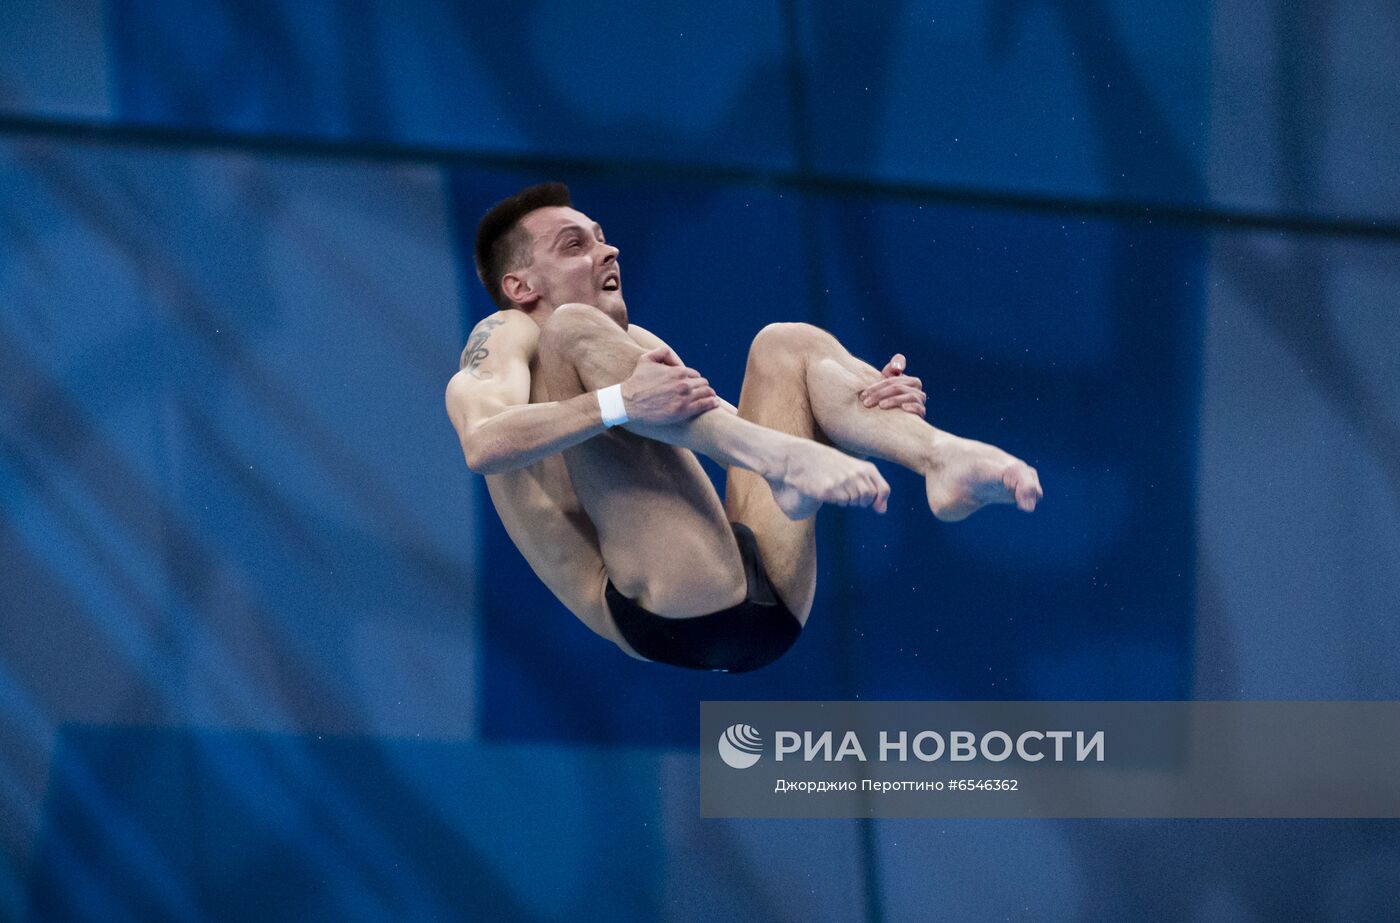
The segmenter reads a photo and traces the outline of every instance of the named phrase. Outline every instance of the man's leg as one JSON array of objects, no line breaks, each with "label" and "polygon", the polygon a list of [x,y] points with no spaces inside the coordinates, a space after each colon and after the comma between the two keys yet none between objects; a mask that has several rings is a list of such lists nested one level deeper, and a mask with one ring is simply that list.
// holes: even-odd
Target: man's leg
[{"label": "man's leg", "polygon": [[[576,494],[596,529],[608,575],[619,591],[650,611],[673,617],[701,615],[733,606],[743,599],[746,585],[742,561],[721,502],[696,457],[689,451],[616,428],[563,452]],[[563,400],[626,380],[644,351],[627,333],[599,312],[590,309],[560,308],[541,330],[539,370],[552,400]]]},{"label": "man's leg", "polygon": [[[850,355],[831,334],[806,324],[774,324],[762,329],[751,346],[739,408],[741,416],[763,426],[830,443],[852,453],[887,459],[924,475],[930,508],[940,520],[959,520],[987,503],[1014,503],[1024,510],[1033,509],[1041,494],[1035,470],[996,447],[946,434],[904,410],[863,407],[858,391],[881,379],[879,371]],[[755,533],[771,579],[790,609],[804,622],[814,596],[816,572],[814,518],[794,522],[781,513],[762,479],[742,469],[730,468],[725,504],[731,520],[745,522]]]},{"label": "man's leg", "polygon": [[[815,515],[798,520],[790,519],[779,507],[766,481],[756,474],[733,465],[727,469],[725,504],[730,521],[745,523],[754,533],[763,565],[779,596],[804,627],[814,599],[816,577]],[[805,359],[759,345],[765,334],[761,332],[750,350],[738,406],[739,416],[757,424],[804,438],[825,441],[816,424],[805,380]]]}]

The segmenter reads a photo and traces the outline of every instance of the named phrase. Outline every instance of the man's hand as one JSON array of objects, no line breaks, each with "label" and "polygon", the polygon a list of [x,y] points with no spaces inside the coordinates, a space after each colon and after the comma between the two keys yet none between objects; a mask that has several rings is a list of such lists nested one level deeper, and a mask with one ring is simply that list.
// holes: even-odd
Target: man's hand
[{"label": "man's hand", "polygon": [[864,406],[891,409],[897,408],[921,417],[925,416],[926,394],[922,391],[920,378],[904,375],[905,357],[901,354],[895,354],[883,369],[881,380],[859,392],[859,396]]},{"label": "man's hand", "polygon": [[668,347],[663,346],[651,350],[640,356],[633,373],[622,385],[622,396],[629,421],[655,425],[665,425],[680,422],[720,406],[718,397],[707,381],[698,372],[683,365],[675,352]]}]

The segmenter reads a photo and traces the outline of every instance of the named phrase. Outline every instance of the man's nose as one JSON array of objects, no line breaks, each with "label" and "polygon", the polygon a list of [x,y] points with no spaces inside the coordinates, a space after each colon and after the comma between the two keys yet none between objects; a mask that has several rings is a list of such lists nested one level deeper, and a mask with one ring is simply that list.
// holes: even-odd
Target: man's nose
[{"label": "man's nose", "polygon": [[604,245],[605,251],[603,259],[604,263],[615,261],[618,259],[620,252],[619,248],[610,244]]}]

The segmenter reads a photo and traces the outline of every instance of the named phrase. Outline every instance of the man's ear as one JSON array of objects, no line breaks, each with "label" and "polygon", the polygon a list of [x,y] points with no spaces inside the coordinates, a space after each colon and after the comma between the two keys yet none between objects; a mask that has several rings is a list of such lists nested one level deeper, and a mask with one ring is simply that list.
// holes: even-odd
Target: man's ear
[{"label": "man's ear", "polygon": [[502,291],[508,299],[526,309],[532,308],[540,297],[540,292],[531,286],[529,282],[523,275],[512,272],[503,276],[501,284]]}]

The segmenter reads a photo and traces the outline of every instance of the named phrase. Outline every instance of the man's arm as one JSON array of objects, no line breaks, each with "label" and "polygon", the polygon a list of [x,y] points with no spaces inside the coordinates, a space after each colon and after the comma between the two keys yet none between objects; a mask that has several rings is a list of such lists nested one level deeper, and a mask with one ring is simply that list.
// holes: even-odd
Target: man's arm
[{"label": "man's arm", "polygon": [[[703,413],[675,425],[663,427],[627,424],[629,430],[640,435],[699,452],[727,467],[735,466],[757,473],[775,486],[775,496],[784,512],[796,520],[813,514],[820,503],[810,502],[813,497],[821,502],[874,507],[880,514],[886,511],[889,486],[873,465],[815,442],[765,427],[740,417],[736,408],[723,401],[722,412]],[[629,323],[628,334],[640,346],[666,352],[678,365],[681,360],[665,342],[638,325]],[[787,485],[792,490],[782,491],[778,485]]]},{"label": "man's arm", "polygon": [[494,474],[521,468],[604,431],[599,403],[589,394],[566,401],[529,405],[531,383],[529,365],[538,345],[538,327],[524,315],[502,311],[481,321],[472,331],[457,374],[449,382],[445,395],[447,412],[457,432],[468,467],[478,474]]},{"label": "man's arm", "polygon": [[[460,440],[468,468],[479,474],[495,474],[520,469],[602,433],[606,429],[595,391],[562,401],[530,404],[530,361],[538,349],[539,327],[526,316],[514,311],[503,311],[482,320],[473,331],[462,356],[461,368],[448,384],[445,398],[447,411]],[[664,362],[658,349],[646,355],[624,385],[629,413],[637,416],[639,425],[672,423],[713,407],[713,392],[706,388],[676,392],[675,381],[699,375],[674,363]]]}]

